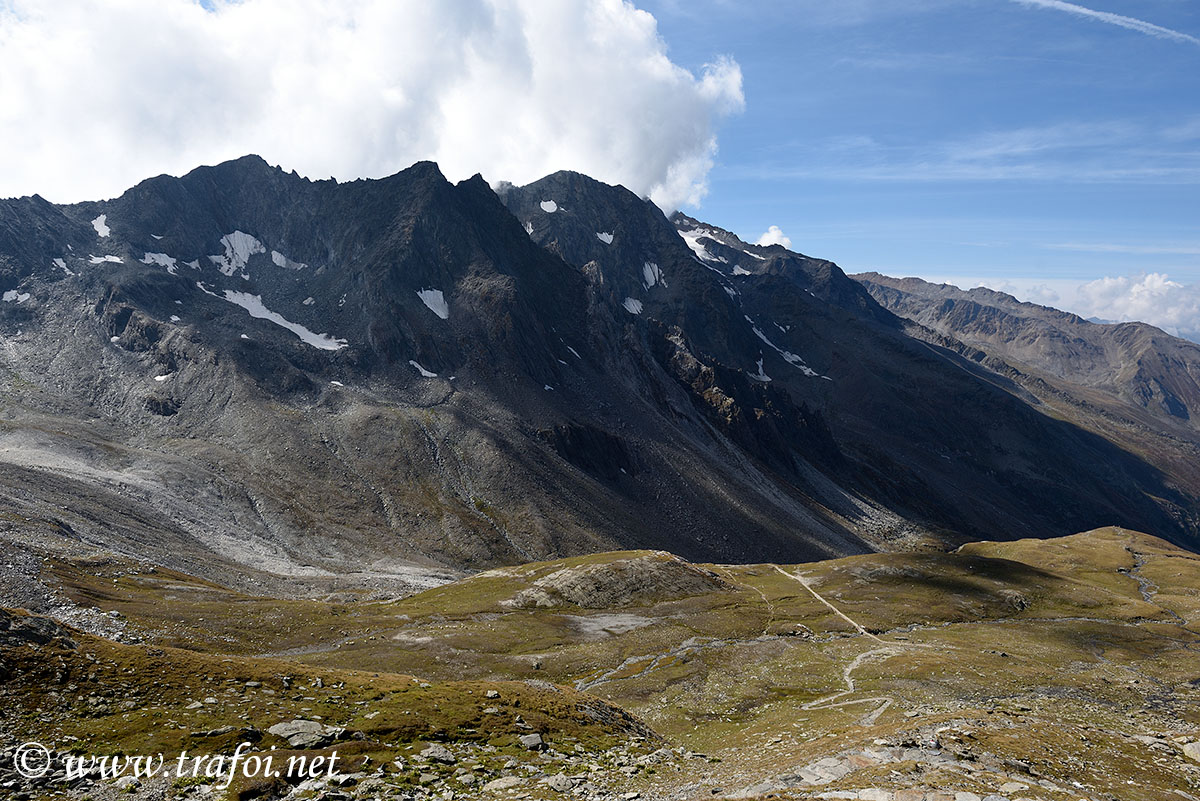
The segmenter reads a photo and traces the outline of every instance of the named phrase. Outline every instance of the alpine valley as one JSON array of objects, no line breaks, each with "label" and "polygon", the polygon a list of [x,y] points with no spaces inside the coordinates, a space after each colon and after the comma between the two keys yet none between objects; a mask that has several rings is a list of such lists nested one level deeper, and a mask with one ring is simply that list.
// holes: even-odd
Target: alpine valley
[{"label": "alpine valley", "polygon": [[0,749],[33,740],[92,755],[232,751],[239,743],[342,756],[341,772],[319,780],[71,777],[58,768],[31,780],[0,759],[3,798],[554,799],[830,798],[935,801],[1200,799],[1200,346],[1140,323],[1098,324],[1001,294],[869,274],[849,277],[834,263],[739,237],[578,173],[560,172],[523,187],[448,181],[428,162],[381,180],[311,181],[249,156],[182,176],[150,178],[113,200],[58,206],[35,196],[0,203]]}]

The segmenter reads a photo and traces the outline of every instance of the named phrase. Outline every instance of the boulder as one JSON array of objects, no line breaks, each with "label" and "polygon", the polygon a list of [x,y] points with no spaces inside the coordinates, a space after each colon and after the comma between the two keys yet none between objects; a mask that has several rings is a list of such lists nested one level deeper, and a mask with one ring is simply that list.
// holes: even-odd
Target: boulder
[{"label": "boulder", "polygon": [[531,750],[539,750],[545,746],[541,734],[533,733],[520,736],[519,741],[520,745],[525,748]]},{"label": "boulder", "polygon": [[482,786],[482,790],[486,792],[495,792],[507,790],[515,788],[521,785],[523,781],[520,777],[512,776],[507,776],[492,780]]},{"label": "boulder", "polygon": [[566,793],[571,791],[574,787],[574,782],[568,777],[562,774],[557,774],[542,781],[542,783],[554,791],[561,793]]},{"label": "boulder", "polygon": [[41,645],[54,645],[75,650],[76,644],[71,638],[69,630],[50,618],[25,614],[8,610],[0,610],[0,646]]},{"label": "boulder", "polygon": [[429,745],[421,752],[421,756],[431,761],[446,764],[454,764],[458,761],[453,753],[443,745],[434,743]]},{"label": "boulder", "polygon": [[304,749],[319,748],[332,742],[337,731],[335,727],[329,727],[315,721],[296,719],[291,721],[277,724],[267,729],[269,733],[287,740],[292,747]]}]

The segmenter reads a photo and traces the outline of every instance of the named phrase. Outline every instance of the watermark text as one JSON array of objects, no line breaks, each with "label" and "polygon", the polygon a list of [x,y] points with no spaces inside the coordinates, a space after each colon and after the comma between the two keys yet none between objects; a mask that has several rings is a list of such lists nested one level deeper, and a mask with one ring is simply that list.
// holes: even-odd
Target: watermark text
[{"label": "watermark text", "polygon": [[[277,755],[273,746],[268,752],[254,753],[253,743],[241,742],[232,754],[192,754],[185,750],[172,760],[161,754],[141,755],[78,756],[63,754],[60,761],[67,781],[88,777],[112,780],[127,776],[143,781],[157,777],[169,779],[210,779],[218,789],[227,789],[236,778],[282,778],[297,781],[334,775],[339,757],[336,750],[326,755],[293,754]],[[29,742],[17,748],[13,755],[14,769],[22,776],[29,779],[42,778],[55,768],[55,759],[52,751],[41,743]]]}]

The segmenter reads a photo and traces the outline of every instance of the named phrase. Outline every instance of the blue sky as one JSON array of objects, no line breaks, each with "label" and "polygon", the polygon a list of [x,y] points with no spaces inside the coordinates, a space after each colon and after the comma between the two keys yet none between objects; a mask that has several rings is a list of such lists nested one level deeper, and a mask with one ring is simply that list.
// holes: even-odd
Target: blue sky
[{"label": "blue sky", "polygon": [[[644,0],[643,7],[655,14],[673,61],[694,70],[718,52],[731,54],[743,69],[746,110],[720,127],[720,150],[700,216],[753,239],[769,224],[779,225],[801,251],[832,259],[851,272],[867,270],[965,281],[1002,277],[1018,283],[1072,281],[1156,271],[1184,284],[1200,281],[1200,41],[1154,35],[1064,11],[1003,0],[792,2],[733,3]],[[1200,3],[1183,0],[1105,0],[1087,7],[1143,20],[1191,36],[1200,36]]]}]

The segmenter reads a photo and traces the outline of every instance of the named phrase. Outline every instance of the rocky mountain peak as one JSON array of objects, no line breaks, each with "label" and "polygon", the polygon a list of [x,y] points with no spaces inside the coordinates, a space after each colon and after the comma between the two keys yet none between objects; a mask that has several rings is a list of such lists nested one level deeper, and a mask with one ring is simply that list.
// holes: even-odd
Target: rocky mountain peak
[{"label": "rocky mountain peak", "polygon": [[[56,519],[91,541],[183,568],[203,565],[228,577],[315,574],[351,565],[404,582],[415,568],[483,566],[619,547],[651,547],[703,561],[789,559],[1073,531],[1117,520],[1182,540],[1191,538],[1200,478],[1183,469],[1182,444],[1147,453],[1109,432],[1045,414],[1014,371],[947,334],[901,320],[831,262],[745,241],[684,214],[671,218],[630,191],[569,172],[494,192],[479,175],[454,185],[429,161],[380,180],[310,181],[248,157],[176,177],[157,176],[110,200],[56,207],[34,198],[0,202],[0,323],[11,423],[0,471],[10,513],[26,520]],[[1168,366],[1148,388],[1182,398]]]}]

